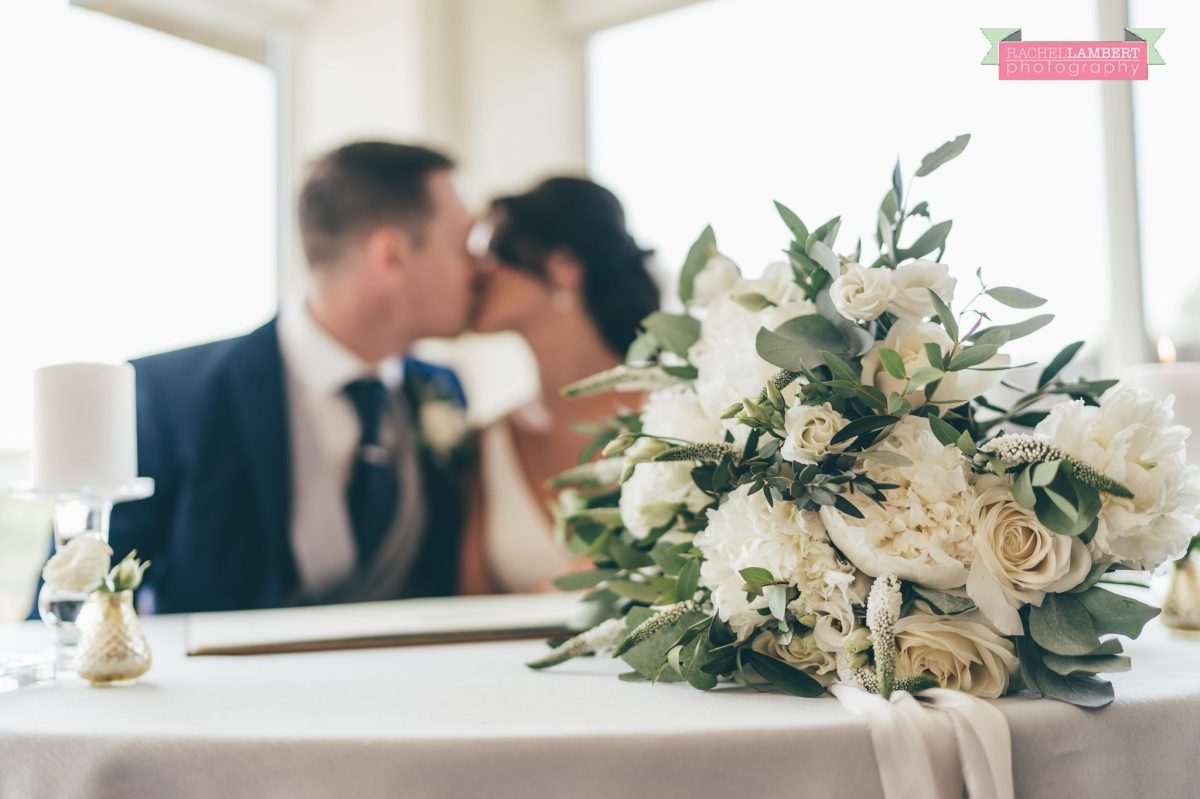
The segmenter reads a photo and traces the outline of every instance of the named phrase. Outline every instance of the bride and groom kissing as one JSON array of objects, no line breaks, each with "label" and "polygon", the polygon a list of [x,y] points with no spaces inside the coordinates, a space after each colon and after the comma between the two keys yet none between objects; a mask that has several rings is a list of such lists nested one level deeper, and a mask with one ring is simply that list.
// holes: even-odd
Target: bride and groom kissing
[{"label": "bride and groom kissing", "polygon": [[[316,162],[299,196],[298,221],[311,279],[307,296],[249,335],[137,359],[138,462],[158,486],[154,497],[115,508],[109,538],[118,555],[135,548],[154,563],[140,606],[158,612],[229,610],[471,593],[543,590],[554,576],[575,564],[554,539],[546,479],[574,463],[586,439],[574,426],[624,410],[611,395],[564,401],[561,387],[621,362],[641,319],[658,307],[659,292],[645,265],[648,254],[628,235],[622,206],[609,191],[583,178],[551,178],[522,194],[495,199],[476,220],[457,191],[453,160],[428,148],[383,142],[358,142],[337,149]],[[410,349],[420,338],[456,336],[466,331],[516,331],[528,342],[539,368],[540,391],[535,401],[471,436],[462,421],[467,399],[454,372],[411,357]],[[486,246],[474,246],[473,229],[490,232]]]}]

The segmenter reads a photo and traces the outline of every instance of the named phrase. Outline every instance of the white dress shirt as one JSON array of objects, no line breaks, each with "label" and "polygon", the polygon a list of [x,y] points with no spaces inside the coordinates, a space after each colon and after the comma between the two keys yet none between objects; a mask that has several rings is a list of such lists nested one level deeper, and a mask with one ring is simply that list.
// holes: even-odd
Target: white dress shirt
[{"label": "white dress shirt", "polygon": [[[398,355],[372,366],[344,347],[317,323],[303,302],[282,310],[279,321],[279,337],[285,367],[291,443],[292,498],[290,539],[303,597],[318,599],[354,576],[357,569],[356,545],[344,497],[361,431],[358,418],[351,401],[342,393],[345,386],[356,379],[378,377],[394,397],[403,380],[403,361]],[[389,406],[380,429],[380,443],[389,447],[397,445],[396,406]],[[402,483],[400,496],[401,508],[411,494]],[[399,525],[406,514],[398,512],[395,525]]]}]

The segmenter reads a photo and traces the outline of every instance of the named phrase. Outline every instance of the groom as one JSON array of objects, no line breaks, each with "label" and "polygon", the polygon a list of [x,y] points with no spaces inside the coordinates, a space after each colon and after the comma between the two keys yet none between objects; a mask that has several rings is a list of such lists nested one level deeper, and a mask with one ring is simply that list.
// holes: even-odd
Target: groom
[{"label": "groom", "polygon": [[[116,506],[109,536],[117,558],[133,548],[154,563],[147,576],[155,612],[229,610],[451,594],[456,590],[458,541],[463,520],[462,390],[453,372],[405,356],[415,339],[460,334],[466,322],[475,270],[466,243],[471,221],[454,184],[453,164],[446,156],[428,149],[381,142],[362,142],[342,147],[318,161],[300,196],[299,224],[313,285],[306,302],[282,309],[278,317],[245,336],[137,360],[138,452],[142,473],[156,480],[156,494],[148,500]],[[441,422],[435,430],[422,425],[422,419]]]}]

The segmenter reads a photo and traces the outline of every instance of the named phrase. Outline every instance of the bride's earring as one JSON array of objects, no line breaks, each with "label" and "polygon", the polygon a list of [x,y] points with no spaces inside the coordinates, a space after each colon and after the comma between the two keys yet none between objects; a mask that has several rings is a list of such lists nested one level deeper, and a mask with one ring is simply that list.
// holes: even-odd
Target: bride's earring
[{"label": "bride's earring", "polygon": [[560,288],[553,291],[551,298],[551,306],[553,310],[559,313],[563,313],[571,311],[575,306],[575,299],[574,292],[565,288]]}]

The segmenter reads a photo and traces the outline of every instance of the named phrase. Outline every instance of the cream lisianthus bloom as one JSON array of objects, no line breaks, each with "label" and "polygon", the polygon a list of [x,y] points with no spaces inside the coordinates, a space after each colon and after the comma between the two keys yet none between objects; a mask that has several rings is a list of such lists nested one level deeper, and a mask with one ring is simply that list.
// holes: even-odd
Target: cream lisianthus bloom
[{"label": "cream lisianthus bloom", "polygon": [[947,265],[927,260],[916,260],[896,267],[892,275],[893,294],[885,310],[901,319],[916,322],[931,316],[936,312],[928,291],[932,290],[948,305],[953,297],[957,282],[955,278],[950,277]]},{"label": "cream lisianthus bloom", "polygon": [[1005,635],[1020,635],[1024,631],[1018,611],[1023,604],[1041,605],[1046,593],[1058,593],[1076,587],[1088,574],[1093,563],[1086,546],[1079,538],[1057,534],[1045,528],[1038,520],[1034,512],[1019,505],[1013,500],[1010,489],[999,478],[984,475],[976,485],[977,495],[968,515],[974,534],[974,557],[966,585],[966,592],[990,622]]},{"label": "cream lisianthus bloom", "polygon": [[827,403],[812,405],[795,403],[785,413],[786,437],[781,449],[782,457],[788,460],[806,464],[817,464],[828,452],[844,450],[846,443],[832,444],[833,437],[848,424],[847,420]]},{"label": "cream lisianthus bloom", "polygon": [[1187,462],[1187,440],[1191,431],[1174,423],[1173,400],[1159,401],[1140,389],[1121,388],[1106,395],[1098,408],[1078,401],[1057,404],[1034,434],[1132,490],[1133,500],[1103,494],[1097,531],[1091,543],[1094,558],[1115,561],[1135,569],[1151,569],[1181,553],[1197,530],[1197,508],[1200,503],[1200,470]]},{"label": "cream lisianthus bloom", "polygon": [[95,590],[108,575],[113,550],[96,535],[81,535],[72,539],[54,554],[43,568],[42,576],[48,586],[61,591],[82,594]]},{"label": "cream lisianthus bloom", "polygon": [[[883,368],[879,350],[885,348],[896,351],[903,361],[908,375],[912,376],[919,369],[932,366],[925,348],[926,343],[936,343],[944,354],[949,351],[953,343],[942,326],[926,322],[898,322],[892,327],[887,336],[862,358],[862,384],[874,386],[886,394],[894,393],[903,394],[907,381],[894,377]],[[947,372],[940,382],[931,399],[938,403],[963,403],[986,393],[999,385],[1005,373],[999,368],[1010,365],[1010,357],[1005,354],[997,354],[974,369]],[[923,389],[908,392],[906,397],[915,410],[924,406],[927,400]],[[982,371],[983,367],[997,371]]]},{"label": "cream lisianthus bloom", "polygon": [[771,630],[764,630],[755,636],[750,646],[753,650],[785,662],[804,672],[815,679],[823,686],[829,686],[837,677],[836,656],[819,648],[812,632],[799,633],[793,634],[787,644],[783,644]]},{"label": "cream lisianthus bloom", "polygon": [[853,321],[867,321],[875,319],[887,310],[897,293],[893,283],[893,271],[885,268],[868,268],[856,263],[846,264],[841,276],[834,280],[829,289],[832,301],[839,314]]},{"label": "cream lisianthus bloom", "polygon": [[1012,643],[988,626],[976,612],[952,616],[940,616],[918,611],[902,618],[895,624],[896,654],[896,674],[903,677],[926,675],[935,678],[942,687],[961,691],[985,698],[997,698],[1007,693],[1010,677],[1016,673],[1018,662]]},{"label": "cream lisianthus bloom", "polygon": [[972,553],[972,535],[968,513],[975,495],[968,478],[969,465],[956,446],[943,446],[933,434],[926,419],[908,415],[900,420],[880,448],[900,455],[912,463],[906,466],[889,465],[868,459],[866,470],[872,481],[897,485],[887,491],[883,507],[858,494],[846,495],[864,515],[862,519],[853,518],[827,505],[819,511],[831,540],[850,561],[869,576],[877,577],[889,574],[940,591],[965,585]]},{"label": "cream lisianthus bloom", "polygon": [[696,276],[693,283],[692,304],[702,308],[708,307],[721,298],[729,296],[741,282],[740,270],[732,260],[720,253],[708,259],[701,271]]},{"label": "cream lisianthus bloom", "polygon": [[721,619],[729,623],[739,640],[745,640],[756,628],[771,620],[757,611],[768,604],[763,595],[748,600],[740,570],[753,567],[766,569],[774,578],[798,589],[801,597],[810,602],[829,602],[853,622],[852,604],[856,600],[851,592],[854,581],[853,567],[838,558],[817,515],[799,510],[790,502],[767,503],[761,492],[750,494],[748,485],[743,485],[725,498],[719,507],[708,511],[708,526],[695,537],[695,543],[704,555],[700,578],[701,585],[711,590],[714,608]]}]

